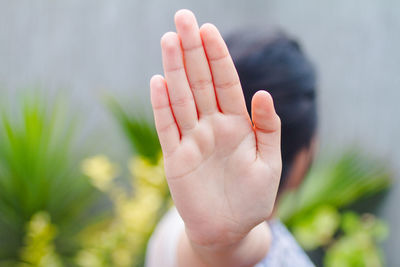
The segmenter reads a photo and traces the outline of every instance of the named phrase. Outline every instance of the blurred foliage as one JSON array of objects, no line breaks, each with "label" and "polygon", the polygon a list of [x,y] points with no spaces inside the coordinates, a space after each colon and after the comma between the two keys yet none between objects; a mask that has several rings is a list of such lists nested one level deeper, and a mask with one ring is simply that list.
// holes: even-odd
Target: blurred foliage
[{"label": "blurred foliage", "polygon": [[157,163],[158,159],[161,152],[161,149],[156,130],[154,124],[150,122],[151,120],[144,115],[137,111],[135,113],[136,115],[129,113],[123,108],[121,104],[117,102],[114,98],[110,97],[107,100],[107,104],[114,117],[123,131],[128,140],[133,152],[138,154],[148,159],[153,163]]},{"label": "blurred foliage", "polygon": [[[169,201],[169,193],[164,174],[162,160],[160,156],[156,164],[141,156],[134,157],[129,163],[129,167],[132,177],[129,187],[122,188],[115,182],[115,172],[110,172],[111,169],[116,169],[116,166],[112,163],[104,156],[95,156],[84,161],[83,165],[83,169],[95,186],[104,191],[109,196],[113,203],[114,215],[110,221],[98,225],[98,227],[89,229],[81,235],[84,248],[78,255],[77,260],[78,265],[87,267],[116,266],[120,267],[129,266],[143,266],[146,247],[149,238],[160,218],[172,203]],[[129,189],[134,192],[129,194]]]},{"label": "blurred foliage", "polygon": [[99,155],[85,160],[82,165],[83,172],[89,177],[93,185],[107,194],[113,202],[114,217],[106,223],[100,223],[97,227],[91,228],[81,235],[84,247],[77,257],[78,266],[90,267],[113,266],[123,267],[128,266],[144,266],[145,253],[148,241],[157,223],[172,204],[164,173],[161,149],[154,126],[146,117],[129,115],[118,102],[110,98],[107,104],[124,133],[132,149],[133,157],[127,162],[130,176],[129,183],[122,188],[116,181],[120,167],[113,163],[104,155]]},{"label": "blurred foliage", "polygon": [[[35,97],[22,102],[21,114],[13,115],[5,110],[1,110],[0,139],[0,266],[46,266],[118,267],[143,266],[147,243],[159,220],[172,204],[164,173],[161,149],[152,120],[138,113],[127,112],[115,99],[110,98],[107,104],[131,148],[132,156],[124,165],[113,162],[106,155],[96,155],[83,159],[73,152],[74,124],[63,116],[61,106],[50,107]],[[333,160],[317,161],[298,191],[283,194],[277,213],[305,250],[320,250],[324,253],[323,266],[384,266],[383,257],[378,244],[388,236],[388,227],[383,221],[368,213],[358,214],[352,205],[364,201],[389,187],[392,181],[387,167],[378,160],[365,157],[358,149],[350,149]],[[111,201],[110,205],[99,208],[105,196]],[[104,216],[103,210],[108,209],[112,216]]]},{"label": "blurred foliage", "polygon": [[343,214],[342,219],[341,230],[344,234],[342,235],[330,245],[326,252],[326,256],[324,259],[324,265],[327,267],[332,267],[341,266],[345,267],[362,266],[372,266],[377,267],[384,266],[384,262],[382,254],[376,243],[383,241],[388,236],[388,229],[386,224],[372,215],[368,214],[361,216],[353,212],[347,212]]},{"label": "blurred foliage", "polygon": [[392,182],[391,178],[392,174],[384,163],[375,158],[370,158],[361,153],[356,147],[344,152],[334,159],[326,159],[316,162],[299,189],[294,192],[288,192],[282,198],[279,208],[279,217],[290,227],[297,218],[306,216],[310,212],[322,204],[332,206],[336,208],[344,208],[364,198],[370,197],[388,188]]},{"label": "blurred foliage", "polygon": [[[74,133],[76,129],[73,123],[64,117],[61,102],[56,102],[57,107],[51,107],[38,97],[28,97],[21,101],[19,106],[1,110],[0,127],[0,266],[5,265],[9,266],[22,260],[27,262],[36,261],[41,257],[30,253],[36,251],[38,253],[56,250],[65,263],[69,262],[79,247],[76,237],[77,233],[89,223],[93,215],[90,211],[95,195],[95,191],[78,169],[74,168],[81,159],[71,150]],[[37,238],[43,233],[36,233],[34,227],[41,224],[34,222],[43,221],[50,222],[57,226],[57,232],[53,229],[43,229],[48,234],[47,239]]]},{"label": "blurred foliage", "polygon": [[392,182],[391,173],[386,165],[376,159],[370,159],[356,149],[350,149],[333,160],[321,160],[315,164],[298,190],[289,192],[283,195],[278,208],[278,216],[288,227],[302,247],[308,251],[320,249],[325,253],[324,266],[384,266],[383,259],[378,244],[384,240],[388,231],[387,224],[370,214],[359,214],[346,210],[352,208],[355,203],[366,203],[367,199],[382,192],[390,186]]},{"label": "blurred foliage", "polygon": [[298,218],[291,228],[291,230],[296,238],[305,250],[312,250],[318,248],[319,246],[328,244],[330,242],[338,228],[340,223],[340,214],[337,209],[331,206],[321,205],[302,217]]},{"label": "blurred foliage", "polygon": [[37,212],[31,219],[27,226],[27,231],[25,239],[25,246],[21,250],[21,257],[22,263],[19,264],[19,267],[24,267],[33,266],[44,267],[51,266],[55,267],[62,266],[61,261],[57,254],[56,255],[55,248],[53,242],[55,237],[57,233],[57,230],[55,226],[51,224],[50,217],[48,213],[44,212]]}]

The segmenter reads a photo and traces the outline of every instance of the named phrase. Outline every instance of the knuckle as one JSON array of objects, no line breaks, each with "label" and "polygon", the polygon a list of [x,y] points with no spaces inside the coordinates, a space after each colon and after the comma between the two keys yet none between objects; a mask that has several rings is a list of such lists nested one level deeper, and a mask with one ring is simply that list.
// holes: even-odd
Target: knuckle
[{"label": "knuckle", "polygon": [[191,81],[191,88],[194,90],[201,91],[207,89],[208,89],[213,86],[212,81],[209,79],[198,79],[200,80]]},{"label": "knuckle", "polygon": [[156,111],[161,111],[167,109],[169,109],[170,108],[169,103],[160,103],[156,105],[154,103],[153,105],[153,109]]},{"label": "knuckle", "polygon": [[204,49],[203,46],[199,40],[199,43],[190,45],[191,46],[186,46],[184,47],[184,51],[185,53],[189,53],[193,52],[195,53]]},{"label": "knuckle", "polygon": [[228,59],[230,55],[229,54],[229,53],[224,51],[224,50],[220,48],[218,52],[218,55],[212,58],[210,58],[210,61],[214,63]]},{"label": "knuckle", "polygon": [[196,126],[196,122],[193,120],[180,120],[179,123],[179,128],[183,131],[187,131],[191,130]]},{"label": "knuckle", "polygon": [[181,96],[176,98],[172,101],[172,105],[176,107],[184,107],[193,102],[193,98],[190,96]]},{"label": "knuckle", "polygon": [[236,86],[240,85],[240,83],[238,79],[234,79],[236,80],[224,82],[220,83],[217,85],[216,86],[217,89],[222,90],[228,90]]},{"label": "knuckle", "polygon": [[171,122],[167,124],[159,127],[158,130],[159,133],[163,133],[168,131],[170,129],[175,126],[175,122]]},{"label": "knuckle", "polygon": [[179,73],[184,71],[184,67],[180,65],[181,66],[170,66],[167,68],[165,70],[168,76],[169,75],[175,74],[179,75]]}]

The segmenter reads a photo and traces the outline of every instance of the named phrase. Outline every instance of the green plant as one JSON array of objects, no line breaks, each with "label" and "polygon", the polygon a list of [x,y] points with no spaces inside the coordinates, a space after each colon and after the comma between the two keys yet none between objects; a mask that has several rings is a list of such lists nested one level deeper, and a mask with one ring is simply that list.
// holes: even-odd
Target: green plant
[{"label": "green plant", "polygon": [[89,177],[93,184],[109,196],[113,204],[114,215],[110,221],[101,223],[94,229],[88,229],[82,236],[83,248],[78,255],[76,260],[79,266],[86,267],[106,267],[110,266],[121,267],[143,266],[146,247],[148,241],[158,221],[169,206],[168,189],[166,183],[162,161],[160,157],[157,164],[152,163],[146,158],[139,156],[133,157],[129,164],[129,169],[132,176],[128,185],[122,186],[115,182],[118,174],[115,170],[120,168],[114,163],[110,162],[106,156],[98,155],[85,160],[82,165],[84,173]]},{"label": "green plant", "polygon": [[[109,98],[107,103],[109,108],[120,128],[124,133],[132,149],[132,153],[138,155],[140,160],[132,160],[130,166],[130,171],[136,180],[133,190],[137,192],[147,189],[149,184],[153,184],[150,179],[160,177],[160,175],[156,175],[150,170],[159,168],[161,153],[161,148],[153,120],[153,119],[141,112],[137,109],[133,112],[129,112],[117,101],[113,98]],[[147,243],[156,225],[155,222],[159,221],[170,205],[170,196],[163,174],[162,175],[162,182],[158,181],[149,187],[151,187],[155,185],[162,199],[162,203],[158,208],[157,214],[154,221],[149,223],[151,226],[151,230],[146,234],[145,241],[142,248],[140,248],[137,257],[135,266],[143,266]],[[145,183],[142,181],[148,181]]]},{"label": "green plant", "polygon": [[378,245],[381,242],[387,237],[388,231],[387,225],[381,220],[370,214],[365,214],[361,216],[353,212],[345,212],[342,217],[342,221],[340,229],[343,234],[328,247],[326,251],[326,256],[324,259],[324,266],[329,267],[342,266],[342,267],[365,266],[370,266],[379,267],[384,266],[384,262],[383,255]]},{"label": "green plant", "polygon": [[109,97],[107,103],[108,107],[124,133],[131,147],[132,152],[142,156],[148,159],[153,163],[157,163],[159,156],[161,152],[161,149],[156,130],[154,125],[149,118],[142,113],[136,111],[134,116],[133,113],[128,113],[122,106],[122,105],[113,98]]},{"label": "green plant", "polygon": [[154,124],[140,112],[131,113],[126,111],[119,102],[112,98],[107,98],[107,104],[118,125],[123,132],[134,156],[129,160],[128,165],[131,179],[125,179],[120,183],[116,182],[120,174],[118,165],[112,162],[104,155],[94,156],[83,161],[82,169],[94,186],[108,195],[112,202],[114,215],[112,219],[105,223],[101,223],[94,229],[88,229],[82,236],[83,249],[79,253],[76,259],[77,264],[84,267],[99,266],[116,266],[121,267],[144,266],[145,253],[148,241],[157,223],[170,206],[170,196],[164,175],[163,162],[161,156],[161,150]]},{"label": "green plant", "polygon": [[0,265],[4,262],[19,262],[21,255],[21,249],[25,244],[28,223],[38,212],[46,212],[55,228],[56,234],[54,241],[56,250],[62,257],[64,262],[68,262],[79,246],[75,237],[78,232],[88,224],[93,217],[92,205],[96,192],[77,167],[82,159],[71,150],[75,129],[74,124],[65,117],[59,101],[53,107],[47,104],[37,96],[22,100],[17,108],[1,109],[0,128]]},{"label": "green plant", "polygon": [[349,150],[334,160],[319,161],[312,169],[298,191],[288,193],[282,197],[278,210],[278,215],[285,223],[303,248],[308,251],[318,250],[325,254],[323,260],[324,266],[383,266],[383,259],[378,243],[384,240],[388,229],[384,222],[369,214],[359,215],[353,211],[346,211],[354,208],[355,203],[366,203],[367,199],[387,189],[392,184],[391,173],[385,164],[378,160],[367,157],[357,150]]},{"label": "green plant", "polygon": [[303,217],[320,205],[329,205],[335,208],[340,209],[345,208],[363,199],[376,195],[389,187],[392,182],[390,170],[382,161],[365,156],[363,153],[356,149],[350,149],[333,159],[324,159],[316,162],[303,183],[297,191],[289,192],[282,196],[278,211],[279,216],[289,227],[295,222],[297,218]]}]

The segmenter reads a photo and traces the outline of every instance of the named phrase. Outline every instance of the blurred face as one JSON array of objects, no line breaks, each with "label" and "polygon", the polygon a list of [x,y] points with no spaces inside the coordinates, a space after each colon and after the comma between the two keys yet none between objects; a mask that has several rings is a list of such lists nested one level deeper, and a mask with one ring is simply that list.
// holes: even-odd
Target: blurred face
[{"label": "blurred face", "polygon": [[[300,151],[298,153],[295,158],[291,169],[286,182],[282,191],[278,192],[277,201],[278,203],[283,192],[287,191],[296,190],[300,186],[306,175],[313,161],[316,152],[318,148],[318,140],[315,135],[311,141],[311,142],[309,147],[305,147]],[[273,218],[276,214],[276,209],[279,205],[275,205],[274,211],[271,215],[269,219]]]},{"label": "blurred face", "polygon": [[287,182],[283,190],[293,190],[298,188],[305,177],[313,161],[316,150],[317,152],[318,141],[316,136],[314,136],[311,142],[309,147],[304,147],[295,157],[292,167],[288,176]]}]

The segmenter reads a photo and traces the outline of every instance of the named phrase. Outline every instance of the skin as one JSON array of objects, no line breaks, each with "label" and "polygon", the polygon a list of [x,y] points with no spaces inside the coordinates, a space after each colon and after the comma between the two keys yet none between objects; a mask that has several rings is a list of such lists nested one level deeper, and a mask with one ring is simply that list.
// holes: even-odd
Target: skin
[{"label": "skin", "polygon": [[[253,263],[258,261],[266,256],[271,242],[271,235],[267,224],[262,223],[252,230],[251,234],[246,237],[245,241],[241,241],[238,245],[231,247],[224,251],[220,251],[216,250],[215,253],[218,253],[218,258],[224,261],[220,266],[253,266]],[[287,177],[287,182],[283,191],[292,190],[296,190],[303,180],[313,160],[317,146],[317,139],[314,137],[309,146],[302,149],[296,155],[290,172]],[[178,266],[219,266],[214,262],[205,264],[201,254],[195,252],[192,247],[193,246],[189,241],[185,232],[181,234],[177,252],[178,254]],[[232,257],[232,250],[235,250],[235,258]],[[272,219],[276,210],[274,211],[269,219]],[[277,201],[279,201],[279,193],[278,195]]]},{"label": "skin", "polygon": [[280,120],[274,109],[272,97],[265,91],[256,92],[252,100],[252,121],[248,115],[239,78],[227,48],[217,28],[211,24],[204,24],[199,28],[193,13],[187,10],[179,10],[175,16],[176,32],[168,32],[162,37],[161,42],[164,76],[158,75],[153,76],[150,83],[152,104],[156,126],[163,152],[166,176],[173,200],[185,224],[185,229],[178,246],[178,266],[252,266],[262,259],[267,253],[270,241],[270,233],[265,221],[272,213],[277,193],[281,171],[280,130]]},{"label": "skin", "polygon": [[285,186],[283,191],[287,191],[296,190],[300,186],[308,171],[313,161],[315,155],[318,148],[318,140],[316,136],[314,136],[310,143],[310,145],[301,149],[296,155],[294,159],[292,167],[290,172]]}]

